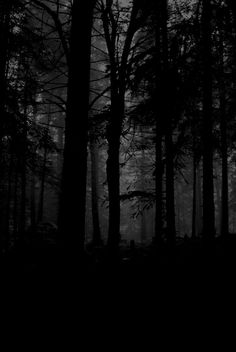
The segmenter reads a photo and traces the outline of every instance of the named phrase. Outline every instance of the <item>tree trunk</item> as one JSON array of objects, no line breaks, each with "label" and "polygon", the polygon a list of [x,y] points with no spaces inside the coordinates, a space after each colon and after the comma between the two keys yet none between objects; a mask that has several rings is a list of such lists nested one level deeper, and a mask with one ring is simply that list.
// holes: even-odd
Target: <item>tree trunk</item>
[{"label": "tree trunk", "polygon": [[[10,22],[9,24],[10,19],[11,3],[8,1],[2,1],[1,5],[0,18],[0,41],[1,45],[0,64],[0,163],[2,159],[2,141],[1,139],[3,135],[3,129],[5,114],[5,109],[6,87],[6,72],[7,64],[8,48],[9,28]],[[0,233],[0,252],[1,252],[4,240],[4,234]],[[2,172],[0,169],[0,177]],[[0,182],[3,182],[1,177]]]},{"label": "tree trunk", "polygon": [[44,198],[45,188],[46,174],[47,156],[47,148],[45,145],[44,150],[43,163],[42,167],[41,176],[41,184],[39,198],[38,215],[38,217],[37,222],[41,222],[43,220],[44,208]]},{"label": "tree trunk", "polygon": [[162,81],[164,94],[165,110],[161,112],[165,114],[165,136],[166,158],[166,211],[167,233],[167,238],[169,246],[172,247],[175,245],[176,230],[175,225],[175,205],[174,182],[174,169],[173,156],[172,121],[172,112],[169,106],[168,98],[169,98],[168,92],[170,87],[168,86],[172,84],[170,78],[169,70],[168,47],[168,32],[167,28],[168,14],[168,1],[162,1],[161,13],[162,23],[161,30],[162,28],[162,38],[163,72],[163,81]]},{"label": "tree trunk", "polygon": [[18,231],[18,179],[19,181],[18,166],[19,162],[17,159],[17,163],[15,172],[14,189],[14,200],[13,217],[13,235],[15,241],[17,239]]},{"label": "tree trunk", "polygon": [[166,134],[165,138],[166,148],[166,208],[167,230],[167,237],[169,245],[172,247],[175,245],[176,230],[175,225],[175,206],[174,183],[174,173],[173,154],[173,150],[172,131],[171,130]]},{"label": "tree trunk", "polygon": [[115,102],[111,102],[112,108],[111,116],[112,116],[107,132],[108,146],[107,171],[108,192],[109,196],[109,218],[108,241],[108,247],[111,249],[117,249],[120,241],[120,162],[119,158],[120,154],[120,145],[121,123],[121,112],[120,103],[117,104],[117,99],[115,99]]},{"label": "tree trunk", "polygon": [[4,111],[5,102],[6,90],[6,70],[8,51],[9,26],[10,14],[12,4],[9,2],[2,1],[0,15],[0,39],[1,45],[0,66],[0,83],[1,81],[0,88],[0,114],[1,118]]},{"label": "tree trunk", "polygon": [[31,228],[34,229],[36,224],[36,205],[35,198],[36,200],[35,193],[35,183],[36,185],[35,178],[35,158],[33,155],[33,163],[31,173],[31,181],[30,198],[30,220]]},{"label": "tree trunk", "polygon": [[[147,229],[146,218],[147,216],[146,211],[144,208],[141,215],[141,237],[140,235],[141,243],[144,244],[145,244],[147,237]],[[145,174],[144,169],[145,157],[145,153],[144,149],[142,149],[142,153],[141,160],[142,164],[140,168],[141,172],[141,189],[144,193],[145,191]],[[141,128],[141,136],[142,144],[145,145],[145,142],[142,130]]]},{"label": "tree trunk", "polygon": [[202,233],[202,215],[203,217],[202,210],[202,180],[200,163],[199,161],[196,166],[196,235],[200,235],[198,234]]},{"label": "tree trunk", "polygon": [[12,188],[12,179],[14,160],[13,153],[11,153],[10,160],[9,170],[8,175],[8,191],[7,200],[6,219],[6,236],[5,243],[6,247],[8,247],[10,238],[10,229],[11,211],[11,206]]},{"label": "tree trunk", "polygon": [[196,196],[197,188],[197,166],[196,147],[196,135],[195,131],[196,125],[195,126],[195,121],[194,119],[192,128],[193,142],[193,187],[192,206],[192,238],[195,238],[196,236],[196,202],[197,194]]},{"label": "tree trunk", "polygon": [[211,4],[210,0],[203,1],[202,24],[202,48],[203,80],[203,234],[205,239],[212,239],[215,234],[215,225],[214,202],[213,168],[213,141],[212,130],[213,126],[212,117],[212,63],[211,55],[212,57],[211,48]]},{"label": "tree trunk", "polygon": [[27,72],[26,74],[26,81],[24,90],[24,105],[23,126],[21,140],[21,153],[20,157],[21,177],[21,197],[20,218],[20,232],[23,237],[25,232],[26,226],[26,182],[27,174],[26,176],[27,170],[26,166],[27,150],[27,105],[28,89],[27,76]]},{"label": "tree trunk", "polygon": [[[72,8],[72,22],[70,42],[70,50],[68,79],[67,108],[65,128],[65,136],[64,157],[59,216],[59,230],[60,238],[64,244],[67,252],[71,253],[75,260],[78,252],[84,250],[85,228],[86,192],[87,152],[88,117],[89,97],[89,82],[90,62],[91,40],[91,32],[93,16],[93,8],[96,1],[84,1],[74,0]],[[78,45],[78,35],[80,35],[79,46]]]},{"label": "tree trunk", "polygon": [[227,127],[226,104],[226,90],[224,80],[225,77],[224,72],[224,45],[222,35],[220,35],[219,52],[220,58],[219,69],[219,73],[220,81],[219,79],[220,101],[220,120],[221,142],[221,147],[222,169],[222,182],[221,205],[221,227],[220,231],[222,236],[227,236],[229,232],[229,220],[228,197],[228,156],[227,133]]},{"label": "tree trunk", "polygon": [[100,224],[99,215],[98,194],[98,152],[95,141],[91,141],[90,143],[91,165],[91,175],[92,197],[92,208],[93,230],[93,244],[96,245],[100,245],[102,242],[101,237]]},{"label": "tree trunk", "polygon": [[222,189],[221,186],[222,182],[221,181],[221,176],[218,169],[217,164],[214,168],[214,192],[215,210],[215,214],[217,214],[215,221],[215,225],[216,233],[221,233],[221,193]]},{"label": "tree trunk", "polygon": [[107,165],[107,176],[109,200],[109,218],[108,241],[108,247],[113,250],[117,251],[120,240],[120,167],[119,163],[120,145],[120,140],[122,125],[124,114],[126,83],[127,64],[133,37],[136,31],[137,17],[139,10],[139,2],[133,1],[130,18],[124,42],[120,60],[117,57],[117,40],[119,43],[119,37],[117,32],[118,24],[112,12],[112,1],[106,1],[106,7],[103,6],[103,10],[102,17],[105,37],[109,56],[111,73],[110,77],[111,87],[111,114],[107,129],[108,152]]},{"label": "tree trunk", "polygon": [[157,10],[156,29],[156,41],[155,45],[156,55],[156,93],[157,97],[156,112],[156,129],[155,152],[155,158],[156,156],[155,165],[156,163],[155,188],[156,209],[155,216],[155,242],[157,243],[161,242],[163,228],[162,215],[163,208],[162,189],[162,178],[163,174],[162,159],[162,121],[164,109],[162,106],[163,99],[162,98],[162,84],[161,79],[162,75],[161,48],[160,18],[160,11],[159,6]]}]

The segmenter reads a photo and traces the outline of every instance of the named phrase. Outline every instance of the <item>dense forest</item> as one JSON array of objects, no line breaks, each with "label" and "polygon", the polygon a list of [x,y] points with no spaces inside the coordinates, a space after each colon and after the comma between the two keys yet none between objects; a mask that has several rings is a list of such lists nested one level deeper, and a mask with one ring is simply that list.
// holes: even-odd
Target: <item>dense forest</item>
[{"label": "dense forest", "polygon": [[115,266],[121,274],[128,273],[161,272],[167,268],[178,268],[179,273],[189,270],[203,270],[212,263],[216,272],[225,265],[233,267],[236,248],[236,5],[233,0],[73,0],[0,0],[0,241],[1,273],[62,272],[68,263],[73,269],[100,274]]}]

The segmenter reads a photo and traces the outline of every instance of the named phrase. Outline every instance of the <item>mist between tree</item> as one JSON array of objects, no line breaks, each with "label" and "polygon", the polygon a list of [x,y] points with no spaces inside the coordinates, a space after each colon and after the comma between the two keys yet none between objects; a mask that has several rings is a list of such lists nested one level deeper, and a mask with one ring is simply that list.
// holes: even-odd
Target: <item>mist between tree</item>
[{"label": "mist between tree", "polygon": [[235,164],[236,64],[236,8],[234,2],[229,0],[200,1],[136,0],[131,1],[105,0],[79,1],[55,0],[0,0],[0,131],[1,135],[0,152],[0,210],[1,254],[5,256],[12,251],[36,251],[40,264],[40,256],[46,249],[64,251],[74,259],[82,253],[103,247],[116,256],[119,249],[153,248],[170,253],[187,244],[192,248],[202,243],[223,243],[226,238],[234,243],[236,236],[236,168]]}]

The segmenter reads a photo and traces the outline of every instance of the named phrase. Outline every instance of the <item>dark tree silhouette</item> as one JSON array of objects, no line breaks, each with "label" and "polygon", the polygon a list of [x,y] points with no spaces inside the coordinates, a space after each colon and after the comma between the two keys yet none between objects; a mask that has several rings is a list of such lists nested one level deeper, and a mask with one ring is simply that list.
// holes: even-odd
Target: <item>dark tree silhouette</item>
[{"label": "dark tree silhouette", "polygon": [[127,85],[127,67],[132,41],[135,34],[139,27],[139,22],[137,18],[140,8],[141,2],[135,0],[132,4],[131,14],[126,32],[125,40],[122,51],[120,55],[121,59],[117,59],[117,36],[119,36],[118,29],[118,23],[114,16],[113,9],[112,10],[113,1],[106,2],[106,7],[102,2],[102,18],[110,65],[111,99],[111,105],[110,118],[107,129],[108,150],[107,169],[107,175],[109,198],[109,219],[108,242],[108,246],[112,249],[117,249],[120,239],[120,159],[120,140],[122,129],[122,125],[124,118],[125,100],[125,96]]},{"label": "dark tree silhouette", "polygon": [[[91,47],[91,33],[95,1],[86,1],[81,2],[77,0],[73,2],[72,9],[72,18],[68,66],[68,81],[67,104],[64,153],[64,162],[63,166],[59,221],[59,231],[64,244],[69,251],[76,251],[83,250],[85,234],[85,219],[86,185],[87,153],[88,126],[89,86],[90,55]],[[83,33],[79,41],[78,40],[78,33]],[[80,21],[82,15],[84,20]]]},{"label": "dark tree silhouette", "polygon": [[174,72],[170,72],[169,62],[168,45],[168,32],[167,28],[168,14],[168,1],[161,1],[161,22],[162,44],[162,58],[163,72],[162,89],[164,93],[165,109],[162,113],[165,114],[165,121],[164,125],[165,137],[166,166],[166,215],[167,237],[170,246],[172,247],[175,243],[176,230],[175,227],[175,211],[174,178],[174,161],[172,129],[172,115],[174,112],[171,108],[169,101],[173,104],[174,92],[172,93],[173,90],[175,90],[175,86],[174,77],[172,77],[173,73]]},{"label": "dark tree silhouette", "polygon": [[162,185],[163,183],[162,147],[163,125],[162,121],[163,119],[162,112],[163,114],[165,107],[163,106],[164,100],[162,96],[162,82],[159,80],[162,76],[162,50],[161,45],[162,41],[161,34],[161,5],[156,6],[156,20],[155,32],[156,65],[156,90],[157,94],[156,113],[156,140],[155,144],[156,148],[156,165],[155,186],[156,196],[155,194],[156,202],[155,229],[155,238],[157,243],[160,242],[162,234],[163,220],[162,218],[163,214],[163,201],[162,197],[163,189]]},{"label": "dark tree silhouette", "polygon": [[213,127],[212,98],[212,52],[211,29],[212,31],[211,22],[212,16],[211,1],[207,0],[203,2],[202,15],[202,68],[203,100],[203,231],[205,238],[210,239],[214,237],[215,231],[214,197],[213,172],[213,137],[212,133]]},{"label": "dark tree silhouette", "polygon": [[98,177],[98,163],[99,161],[98,156],[98,152],[96,144],[96,141],[92,140],[90,142],[91,165],[91,176],[92,198],[92,208],[93,230],[93,244],[96,245],[101,245],[102,243],[100,226],[99,213],[99,209],[98,196],[99,198],[98,190],[98,186],[99,182]]}]

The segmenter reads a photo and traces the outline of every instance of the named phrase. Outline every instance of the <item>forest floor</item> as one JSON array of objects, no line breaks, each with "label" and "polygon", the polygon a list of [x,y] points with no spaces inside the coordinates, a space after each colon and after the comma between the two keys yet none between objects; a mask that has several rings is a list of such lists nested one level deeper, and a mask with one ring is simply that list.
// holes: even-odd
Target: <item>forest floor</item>
[{"label": "forest floor", "polygon": [[[161,320],[163,327],[170,329],[170,325],[181,330],[187,328],[191,329],[197,316],[201,319],[201,325],[206,323],[206,329],[209,320],[204,321],[206,314],[211,321],[215,319],[219,327],[224,323],[218,319],[220,312],[231,312],[236,296],[235,282],[236,276],[236,237],[232,236],[227,240],[217,239],[210,245],[205,245],[200,239],[182,241],[177,244],[175,252],[170,255],[165,246],[158,249],[154,246],[122,246],[116,258],[111,258],[105,247],[89,247],[81,260],[76,262],[65,256],[53,246],[40,248],[23,248],[13,251],[2,257],[1,268],[1,293],[5,293],[4,301],[9,313],[9,306],[15,312],[20,309],[19,318],[27,315],[29,325],[40,316],[44,320],[43,327],[47,325],[50,332],[52,324],[63,328],[67,325],[70,332],[74,329],[81,320],[86,331],[100,331],[101,335],[113,328],[119,319],[122,323],[119,327],[129,333],[133,326],[136,330],[136,343],[144,334],[144,329],[148,330],[147,335],[150,340],[150,332],[149,327],[154,327],[153,323]],[[180,325],[179,319],[185,319],[184,325]],[[121,339],[121,332],[117,329],[118,339]]]},{"label": "forest floor", "polygon": [[236,274],[236,234],[230,236],[226,239],[217,238],[209,244],[204,243],[202,240],[198,239],[193,240],[189,239],[179,241],[176,246],[175,250],[170,253],[165,244],[159,248],[151,244],[144,246],[132,244],[131,246],[127,245],[121,245],[119,251],[115,255],[110,253],[105,246],[88,246],[83,256],[73,261],[70,255],[66,257],[64,252],[60,250],[53,244],[47,243],[40,246],[23,246],[13,250],[1,257],[1,278],[12,281],[17,280],[37,281],[44,282],[48,284],[53,282],[67,280],[70,276],[77,277],[77,280],[85,280],[90,284],[95,285],[101,282],[105,284],[110,283],[128,287],[141,284],[144,286],[155,286],[160,282],[165,285],[171,282],[178,282],[179,287],[181,281],[184,286],[187,283],[201,286],[211,283],[221,283],[228,278],[233,278]]}]

